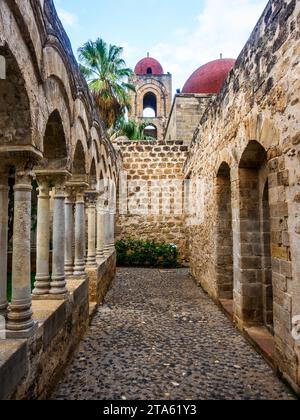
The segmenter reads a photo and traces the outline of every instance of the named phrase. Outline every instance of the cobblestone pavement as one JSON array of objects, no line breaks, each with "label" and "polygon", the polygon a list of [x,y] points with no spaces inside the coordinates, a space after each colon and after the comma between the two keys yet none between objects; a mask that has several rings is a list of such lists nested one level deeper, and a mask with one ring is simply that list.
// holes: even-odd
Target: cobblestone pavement
[{"label": "cobblestone pavement", "polygon": [[219,309],[200,288],[196,286],[185,270],[164,271],[141,269],[119,269],[117,276],[107,297],[105,305],[100,308],[55,394],[53,399],[84,400],[88,399],[107,400],[124,400],[167,399],[172,400],[197,399],[289,399],[293,398],[289,391],[273,373],[264,361],[252,348]]}]

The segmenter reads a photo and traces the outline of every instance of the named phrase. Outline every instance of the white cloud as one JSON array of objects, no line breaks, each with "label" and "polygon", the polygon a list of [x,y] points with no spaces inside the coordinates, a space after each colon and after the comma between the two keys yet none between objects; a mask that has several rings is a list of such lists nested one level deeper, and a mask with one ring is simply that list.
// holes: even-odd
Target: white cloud
[{"label": "white cloud", "polygon": [[58,8],[57,11],[58,14],[60,19],[62,22],[63,26],[68,27],[73,27],[76,25],[77,21],[77,17],[76,15],[61,8]]},{"label": "white cloud", "polygon": [[174,88],[182,87],[189,75],[201,65],[209,61],[219,58],[222,52],[224,58],[236,58],[240,52],[250,35],[263,10],[267,3],[267,0],[206,0],[202,13],[196,19],[196,24],[197,28],[192,31],[185,28],[178,28],[174,30],[174,41],[171,43],[161,43],[154,46],[151,50],[151,54],[163,64],[165,71],[170,71],[174,76]]}]

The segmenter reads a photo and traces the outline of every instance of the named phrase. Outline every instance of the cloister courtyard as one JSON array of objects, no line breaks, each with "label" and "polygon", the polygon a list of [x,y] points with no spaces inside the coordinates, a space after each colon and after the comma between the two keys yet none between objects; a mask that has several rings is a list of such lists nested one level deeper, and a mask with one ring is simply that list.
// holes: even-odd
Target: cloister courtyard
[{"label": "cloister courtyard", "polygon": [[239,57],[214,59],[196,69],[174,96],[174,76],[164,63],[148,54],[131,69],[126,64],[123,48],[108,43],[101,38],[88,41],[75,53],[52,0],[0,0],[0,400],[167,400],[296,400],[300,393],[300,0],[269,0]]}]

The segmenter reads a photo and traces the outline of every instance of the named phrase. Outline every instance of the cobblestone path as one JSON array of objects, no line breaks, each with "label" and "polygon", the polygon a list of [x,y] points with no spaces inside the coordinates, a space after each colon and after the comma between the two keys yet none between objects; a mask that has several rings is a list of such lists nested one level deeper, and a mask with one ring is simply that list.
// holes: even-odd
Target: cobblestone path
[{"label": "cobblestone path", "polygon": [[252,348],[217,307],[201,289],[196,286],[185,270],[166,271],[137,269],[119,269],[117,276],[107,297],[105,305],[100,308],[55,394],[54,399],[142,400],[147,399],[167,399],[171,400],[194,399],[288,399],[293,398],[288,389],[277,379],[264,361]]}]

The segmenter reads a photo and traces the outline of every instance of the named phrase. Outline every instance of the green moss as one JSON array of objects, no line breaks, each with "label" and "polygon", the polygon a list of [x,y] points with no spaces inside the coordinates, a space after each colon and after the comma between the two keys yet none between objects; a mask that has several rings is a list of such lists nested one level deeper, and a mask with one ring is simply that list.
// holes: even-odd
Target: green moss
[{"label": "green moss", "polygon": [[[12,277],[11,273],[8,273],[7,278],[7,298],[8,302],[11,302],[12,292]],[[33,291],[35,280],[35,276],[33,273],[31,276],[31,287]]]},{"label": "green moss", "polygon": [[117,256],[118,266],[141,267],[178,268],[178,249],[176,245],[164,243],[157,243],[154,241],[137,241],[128,239],[130,240],[121,240],[116,243]]}]

